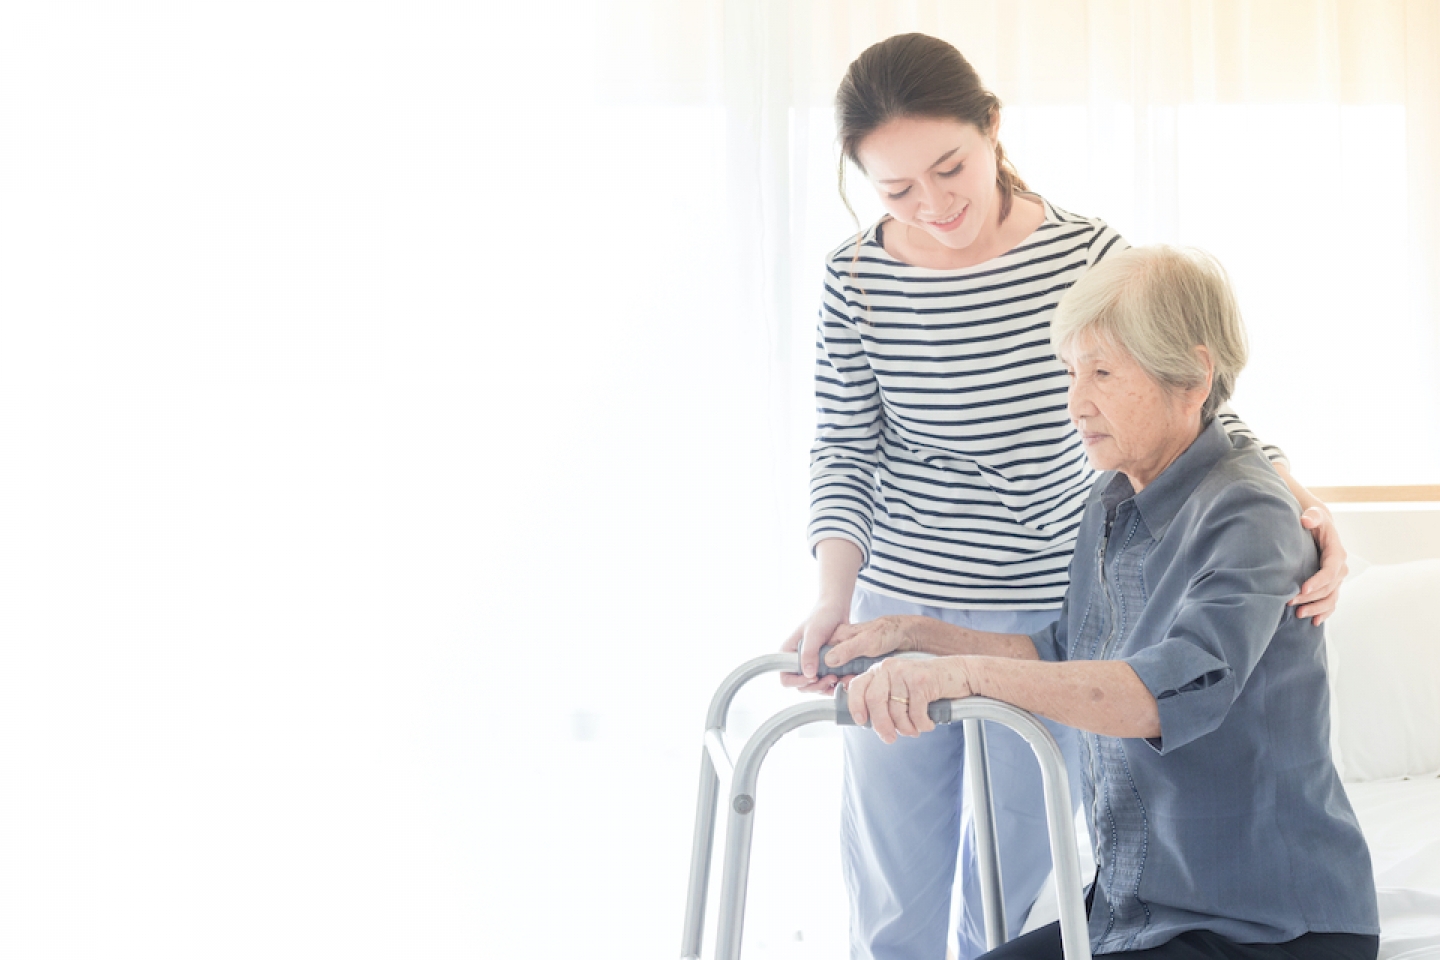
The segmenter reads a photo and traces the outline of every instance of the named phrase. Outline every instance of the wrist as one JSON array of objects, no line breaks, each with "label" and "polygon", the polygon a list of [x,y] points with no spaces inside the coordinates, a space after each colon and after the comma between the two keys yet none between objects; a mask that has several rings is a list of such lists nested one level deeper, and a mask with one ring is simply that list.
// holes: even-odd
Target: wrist
[{"label": "wrist", "polygon": [[902,622],[902,644],[896,650],[907,652],[913,652],[938,654],[936,628],[943,630],[947,625],[940,621],[920,615],[904,615],[899,618]]},{"label": "wrist", "polygon": [[957,699],[980,695],[977,673],[977,657],[958,655],[943,658],[945,670],[941,696],[945,699]]},{"label": "wrist", "polygon": [[935,620],[927,620],[924,629],[918,632],[922,639],[915,649],[938,657],[951,657],[975,652],[974,632],[968,628]]},{"label": "wrist", "polygon": [[980,656],[964,657],[965,665],[965,675],[967,686],[967,696],[989,696],[988,691],[992,688],[990,670],[994,662],[991,658]]}]

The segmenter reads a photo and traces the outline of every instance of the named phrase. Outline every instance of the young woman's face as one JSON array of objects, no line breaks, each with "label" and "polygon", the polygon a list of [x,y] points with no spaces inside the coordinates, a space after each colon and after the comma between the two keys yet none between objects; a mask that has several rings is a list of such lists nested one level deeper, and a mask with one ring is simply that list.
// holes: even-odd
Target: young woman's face
[{"label": "young woman's face", "polygon": [[862,140],[855,153],[888,213],[899,222],[922,231],[943,246],[959,251],[968,248],[980,237],[998,228],[1000,199],[996,179],[995,145],[991,136],[972,125],[949,119],[905,118],[890,121]]}]

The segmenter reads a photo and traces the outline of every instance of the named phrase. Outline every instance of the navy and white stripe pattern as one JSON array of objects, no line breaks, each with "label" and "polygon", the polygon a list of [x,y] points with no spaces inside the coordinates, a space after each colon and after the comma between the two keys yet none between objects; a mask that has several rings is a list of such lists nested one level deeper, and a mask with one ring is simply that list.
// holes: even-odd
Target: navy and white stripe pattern
[{"label": "navy and white stripe pattern", "polygon": [[1068,566],[1083,506],[1094,476],[1066,411],[1067,378],[1050,345],[1049,321],[1062,294],[1093,264],[1128,245],[1100,220],[1077,217],[1046,204],[1044,222],[1019,248],[973,268],[942,271],[903,265],[884,252],[880,223],[855,239],[830,254],[817,340],[817,437],[812,449],[810,546],[834,536],[853,541],[866,555],[860,581],[878,592],[936,606],[1027,610],[1059,607],[1068,583]]}]

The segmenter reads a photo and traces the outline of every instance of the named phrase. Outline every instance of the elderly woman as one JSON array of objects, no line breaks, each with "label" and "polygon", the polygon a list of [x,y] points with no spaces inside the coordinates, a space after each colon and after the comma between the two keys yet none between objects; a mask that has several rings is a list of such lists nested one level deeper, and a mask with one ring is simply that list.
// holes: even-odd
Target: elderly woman
[{"label": "elderly woman", "polygon": [[[1323,627],[1287,614],[1286,603],[1317,566],[1315,544],[1297,523],[1298,506],[1256,445],[1227,435],[1215,419],[1247,357],[1238,309],[1222,269],[1203,255],[1160,247],[1119,252],[1091,270],[1063,297],[1052,325],[1052,341],[1070,376],[1069,410],[1093,465],[1104,472],[1087,501],[1060,620],[1034,636],[985,633],[921,617],[889,617],[838,629],[830,664],[907,649],[942,655],[932,660],[890,659],[852,681],[849,701],[854,718],[888,742],[930,730],[929,701],[981,695],[1011,703],[1080,730],[1085,802],[1098,869],[1090,895],[1089,929],[1093,952],[1169,958],[1374,960],[1378,945],[1377,903],[1368,851],[1330,758]],[[1046,927],[1010,942],[990,957],[1060,960],[1058,927]]]}]

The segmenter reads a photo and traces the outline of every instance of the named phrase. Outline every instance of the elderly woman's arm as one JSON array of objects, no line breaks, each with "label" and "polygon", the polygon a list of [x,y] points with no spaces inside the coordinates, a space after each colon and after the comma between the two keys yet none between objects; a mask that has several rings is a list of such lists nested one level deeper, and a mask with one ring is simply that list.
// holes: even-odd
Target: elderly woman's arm
[{"label": "elderly woman's arm", "polygon": [[856,678],[849,687],[849,707],[856,724],[871,723],[876,733],[888,743],[900,736],[916,736],[935,727],[926,713],[929,702],[980,695],[1003,701],[1075,728],[1107,736],[1127,738],[1154,738],[1161,732],[1157,701],[1130,666],[1122,661],[1052,662],[981,656],[954,656],[928,660],[890,659]]},{"label": "elderly woman's arm", "polygon": [[938,656],[957,655],[978,655],[1038,659],[1038,653],[1030,637],[1023,634],[1006,634],[981,631],[918,615],[889,615],[858,624],[843,624],[834,631],[826,658],[828,665],[839,666],[858,657],[878,657],[897,652],[922,652]]}]

